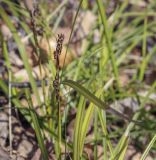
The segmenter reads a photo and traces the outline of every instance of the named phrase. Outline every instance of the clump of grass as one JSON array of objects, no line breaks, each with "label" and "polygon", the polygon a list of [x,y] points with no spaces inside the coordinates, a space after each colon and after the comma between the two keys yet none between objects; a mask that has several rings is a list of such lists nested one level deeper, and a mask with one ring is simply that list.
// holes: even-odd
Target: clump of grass
[{"label": "clump of grass", "polygon": [[[32,68],[29,63],[26,51],[17,30],[14,26],[11,20],[4,9],[0,6],[0,16],[12,32],[21,57],[29,77],[29,80],[32,91],[35,95],[38,102],[38,106],[43,110],[43,116],[50,116],[50,120],[39,121],[41,117],[35,112],[29,88],[25,90],[26,94],[28,106],[23,106],[18,98],[13,98],[12,101],[19,110],[27,119],[34,128],[39,145],[42,152],[42,156],[45,160],[49,158],[44,139],[46,130],[48,132],[55,149],[55,155],[58,159],[62,159],[62,146],[67,148],[73,155],[73,160],[84,159],[88,159],[87,155],[84,150],[86,143],[86,138],[91,119],[93,119],[94,125],[93,140],[89,143],[93,145],[94,159],[98,159],[98,149],[97,144],[100,144],[103,148],[103,159],[117,159],[124,160],[131,136],[136,138],[135,131],[142,137],[143,136],[141,132],[145,130],[142,126],[142,122],[139,126],[137,123],[144,115],[142,111],[146,112],[144,108],[147,103],[151,101],[149,97],[151,93],[155,92],[156,82],[149,86],[147,94],[143,97],[139,96],[131,86],[135,83],[134,87],[141,89],[145,89],[145,87],[137,86],[137,81],[144,85],[144,76],[150,60],[155,53],[155,46],[147,54],[147,38],[153,36],[155,30],[154,28],[155,22],[149,21],[148,16],[154,15],[148,12],[148,8],[142,13],[124,13],[129,4],[128,0],[122,2],[116,10],[109,16],[106,15],[107,3],[103,4],[102,0],[97,0],[95,3],[95,12],[97,15],[98,19],[95,26],[99,28],[101,35],[99,44],[94,44],[92,38],[88,39],[88,43],[81,58],[75,60],[68,66],[60,70],[60,66],[59,57],[61,53],[64,38],[63,34],[59,34],[56,43],[56,47],[54,54],[55,66],[53,61],[50,57],[48,66],[53,76],[48,78],[53,82],[53,85],[50,84],[49,97],[45,97],[45,87],[44,80],[41,84],[43,90],[45,109],[43,109],[36,82],[32,75]],[[33,11],[19,13],[19,8],[10,1],[4,1],[9,7],[13,6],[13,14],[18,17],[21,14],[31,20],[32,26],[32,32],[31,34],[29,28],[25,22],[21,22],[27,32],[33,36],[31,38],[35,46],[39,61],[39,66],[41,67],[41,61],[40,57],[41,51],[39,45],[38,36],[45,36],[48,40],[45,26],[49,26],[44,21],[42,15],[38,6],[34,7]],[[78,92],[80,96],[74,96],[75,100],[71,100],[74,107],[78,105],[77,109],[75,122],[73,139],[67,144],[62,127],[61,103],[60,92],[61,94],[68,88]],[[138,112],[134,113],[132,118],[120,112],[116,109],[110,107],[110,103],[112,103],[125,98],[126,97],[137,98],[139,107]],[[134,74],[131,75],[132,78],[125,88],[121,86],[120,77],[120,71],[129,67],[132,69],[136,69]],[[129,54],[142,43],[142,56],[141,65],[133,64],[129,59]],[[68,43],[66,47],[66,54],[68,53],[69,45],[71,41],[78,14],[81,10],[81,5],[83,4],[83,0],[80,1],[74,18]],[[145,159],[155,142],[155,133],[145,132],[150,135],[152,140],[146,145],[147,147],[143,153],[141,159]],[[115,126],[116,131],[107,128],[111,128],[110,122],[118,121],[117,117],[125,121],[123,129],[119,126]],[[0,79],[0,86],[7,96],[9,87]],[[17,90],[13,91],[13,86],[11,89],[15,97],[19,94]],[[135,16],[136,17],[127,22],[127,17],[131,16]],[[68,113],[64,113],[64,119],[67,120]],[[113,136],[116,137],[116,143],[114,143]],[[70,99],[73,95],[68,95],[66,96]],[[9,63],[8,57],[4,62]],[[54,16],[48,15],[47,23],[49,18]],[[108,111],[111,111],[109,115],[111,116],[109,119],[108,115]],[[5,47],[6,41],[2,40]],[[64,106],[70,108],[70,104]],[[113,23],[110,23],[113,16]],[[86,1],[85,6],[89,6]],[[55,28],[59,24],[54,24]],[[151,113],[147,113],[150,117],[151,117]],[[60,7],[64,6],[65,1]],[[42,71],[40,67],[40,75]]]}]

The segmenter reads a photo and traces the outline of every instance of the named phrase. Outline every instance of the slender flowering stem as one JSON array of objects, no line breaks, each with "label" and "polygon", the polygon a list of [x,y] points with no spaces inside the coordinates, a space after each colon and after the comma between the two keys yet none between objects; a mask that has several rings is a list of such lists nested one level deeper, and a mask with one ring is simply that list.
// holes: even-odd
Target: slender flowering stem
[{"label": "slender flowering stem", "polygon": [[59,34],[58,36],[56,50],[54,52],[54,58],[56,62],[56,73],[55,78],[53,82],[53,86],[55,91],[57,104],[58,108],[58,149],[59,157],[57,158],[61,159],[61,120],[60,105],[60,92],[59,94],[60,90],[60,78],[59,74],[60,70],[60,64],[59,57],[61,53],[62,49],[63,39],[64,41],[64,36],[63,34]]}]

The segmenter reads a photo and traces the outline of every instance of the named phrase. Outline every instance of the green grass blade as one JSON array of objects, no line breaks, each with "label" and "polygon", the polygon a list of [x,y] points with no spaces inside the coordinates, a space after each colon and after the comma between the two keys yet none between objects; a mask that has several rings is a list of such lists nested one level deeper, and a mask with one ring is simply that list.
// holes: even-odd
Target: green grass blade
[{"label": "green grass blade", "polygon": [[105,10],[102,0],[96,0],[100,14],[101,18],[104,28],[104,29],[106,40],[108,47],[109,54],[111,61],[113,69],[114,75],[118,83],[119,86],[118,73],[118,69],[115,62],[115,57],[112,49],[111,36],[110,30],[108,28],[108,24]]},{"label": "green grass blade", "polygon": [[85,137],[87,133],[88,128],[92,115],[93,115],[94,107],[93,103],[91,103],[88,108],[85,115],[83,122],[81,135],[80,140],[80,157],[82,155],[83,151],[84,144],[85,140]]},{"label": "green grass blade", "polygon": [[[81,154],[82,154],[82,150],[84,145],[85,138],[87,131],[91,118],[93,114],[94,108],[95,107],[93,103],[90,103],[90,104],[86,112],[85,117],[83,121],[82,130],[80,142],[81,144],[81,148],[80,146],[81,150]],[[104,126],[104,122],[102,126],[103,128],[104,134],[107,138],[108,136],[106,128],[106,123]],[[96,93],[96,96],[99,97],[103,91],[103,89],[99,89]],[[111,153],[112,153],[112,146],[108,138],[107,142]],[[101,116],[100,118],[102,119]]]},{"label": "green grass blade", "polygon": [[[13,96],[16,98],[12,98],[12,101],[15,106],[19,109],[22,114],[28,121],[28,122],[32,121],[30,119],[28,108],[27,110],[26,106],[22,105],[20,101],[19,102],[18,97],[17,99],[15,93]],[[4,82],[4,81],[0,79],[0,88],[2,89],[6,96],[8,96],[8,87]]]},{"label": "green grass blade", "polygon": [[42,153],[42,156],[44,160],[48,160],[48,153],[46,148],[44,144],[44,140],[43,135],[42,135],[40,126],[38,120],[36,113],[32,110],[33,108],[32,100],[30,96],[31,95],[29,90],[27,88],[26,90],[26,94],[27,100],[30,110],[30,116],[31,114],[32,121],[36,135],[39,145],[40,148]]},{"label": "green grass blade", "polygon": [[145,160],[149,152],[156,140],[156,135],[154,135],[154,136],[150,142],[146,149],[141,157],[141,159],[139,160]]},{"label": "green grass blade", "polygon": [[94,159],[97,160],[98,158],[98,134],[99,136],[98,129],[98,117],[97,110],[95,107],[94,114],[94,119],[93,124],[94,128],[93,133],[94,131],[94,150],[93,148],[94,155]]},{"label": "green grass blade", "polygon": [[144,77],[144,74],[146,70],[146,66],[147,67],[149,62],[151,58],[155,53],[156,47],[154,47],[151,52],[152,53],[147,54],[144,58],[141,65],[140,66],[139,76],[139,80],[142,81]]},{"label": "green grass blade", "polygon": [[[10,151],[10,155],[12,155],[12,117],[11,119],[12,113],[12,105],[11,101],[12,93],[12,89],[11,84],[12,78],[11,63],[10,63],[8,51],[6,43],[4,40],[2,40],[2,48],[6,64],[7,68],[8,76],[9,83],[8,84],[8,96],[9,102],[8,100],[9,112],[8,110],[9,114],[9,139]],[[1,38],[3,39],[3,37]]]},{"label": "green grass blade", "polygon": [[71,87],[77,91],[81,94],[86,98],[97,106],[101,108],[102,109],[106,109],[108,107],[104,102],[99,99],[85,88],[78,83],[74,81],[70,80],[66,80],[62,82],[62,84],[67,85]]},{"label": "green grass blade", "polygon": [[147,31],[148,33],[147,28],[148,22],[146,14],[148,13],[145,11],[144,25],[144,32],[143,37],[142,48],[142,52],[143,58],[146,54],[147,43],[146,45],[147,41],[146,43],[147,39]]},{"label": "green grass blade", "polygon": [[73,160],[79,160],[81,156],[80,153],[80,147],[82,146],[80,142],[81,138],[82,127],[83,119],[84,112],[85,108],[85,104],[84,101],[85,103],[84,97],[81,96],[80,99],[78,107],[78,111],[77,112],[75,124],[74,131],[73,147]]},{"label": "green grass blade", "polygon": [[128,135],[123,134],[122,138],[121,139],[115,149],[111,157],[110,156],[110,160],[125,160],[120,158],[124,157],[128,144]]},{"label": "green grass blade", "polygon": [[[69,38],[66,50],[64,59],[63,64],[63,68],[64,68],[66,57],[69,47],[69,46],[72,36],[74,29],[75,23],[76,25],[76,20],[78,16],[79,11],[82,4],[83,0],[81,0],[79,4],[78,8],[76,12],[76,16],[75,14],[74,20],[72,26],[71,32]],[[61,76],[62,78],[62,73]]]},{"label": "green grass blade", "polygon": [[[127,126],[127,127],[125,132],[118,143],[118,144],[115,149],[114,152],[113,156],[114,154],[117,155],[119,148],[121,148],[126,140],[127,139],[128,139],[129,134],[132,129],[133,128],[135,124],[132,122]],[[156,86],[156,82],[153,83],[153,84],[146,95],[144,100],[142,101],[140,105],[140,109],[144,107],[145,104],[148,100],[149,95],[150,95],[155,88]],[[133,115],[133,120],[137,120],[140,114],[140,112],[136,112],[134,116]]]},{"label": "green grass blade", "polygon": [[39,105],[41,105],[41,102],[37,87],[36,88],[36,83],[33,77],[32,73],[32,69],[29,64],[27,55],[25,49],[24,44],[22,43],[20,38],[13,24],[1,6],[0,9],[0,15],[3,19],[13,34],[13,37],[19,50],[21,56],[26,70],[28,74],[31,85],[35,95],[36,95],[37,100]]},{"label": "green grass blade", "polygon": [[130,119],[125,115],[120,112],[109,106],[104,102],[98,98],[88,90],[82,86],[78,83],[74,81],[70,80],[66,80],[60,83],[63,83],[61,84],[67,85],[73,88],[74,89],[86,98],[91,102],[95,104],[98,107],[104,110],[108,109],[108,111],[120,117],[121,117],[126,120],[130,121]]},{"label": "green grass blade", "polygon": [[103,115],[102,116],[102,111],[98,109],[98,114],[102,128],[103,133],[104,133],[105,138],[106,136],[106,142],[109,148],[110,154],[111,156],[113,153],[113,149],[112,145],[110,141],[109,135],[107,131],[106,123]]}]

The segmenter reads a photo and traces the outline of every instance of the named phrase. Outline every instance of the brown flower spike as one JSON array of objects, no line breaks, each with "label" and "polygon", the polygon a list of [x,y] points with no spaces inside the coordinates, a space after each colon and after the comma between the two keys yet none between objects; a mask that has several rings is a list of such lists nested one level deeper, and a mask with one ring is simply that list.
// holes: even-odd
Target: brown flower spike
[{"label": "brown flower spike", "polygon": [[54,58],[56,62],[56,73],[55,80],[53,82],[53,86],[55,90],[56,98],[56,99],[59,103],[60,96],[59,93],[60,79],[59,75],[60,67],[59,57],[61,53],[62,49],[63,42],[64,38],[64,35],[62,34],[58,34],[57,44],[56,49],[54,52]]}]

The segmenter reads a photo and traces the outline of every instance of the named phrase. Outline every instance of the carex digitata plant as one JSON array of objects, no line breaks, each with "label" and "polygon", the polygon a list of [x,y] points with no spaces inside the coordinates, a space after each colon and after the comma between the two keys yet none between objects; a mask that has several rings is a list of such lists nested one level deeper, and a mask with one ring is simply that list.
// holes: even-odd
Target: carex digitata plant
[{"label": "carex digitata plant", "polygon": [[[57,40],[56,44],[57,42],[56,48],[54,52],[54,58],[56,66],[56,73],[55,78],[53,81],[53,85],[55,96],[55,101],[56,103],[54,104],[57,109],[57,114],[58,112],[57,119],[57,130],[58,140],[56,144],[57,148],[56,151],[56,155],[58,159],[61,159],[61,135],[62,137],[61,130],[61,121],[60,104],[60,68],[60,64],[59,57],[61,54],[64,37],[64,35],[63,34],[59,34]],[[39,57],[38,61],[39,63],[39,67],[41,76],[42,78],[41,60],[40,55],[42,54],[40,48],[39,44],[38,37],[39,36],[43,37],[45,33],[44,26],[44,21],[40,10],[38,5],[36,4],[34,4],[33,10],[29,12],[30,14],[32,28],[35,45],[35,50]],[[43,92],[44,90],[44,85],[42,82],[42,86]],[[43,93],[44,96],[44,92]]]},{"label": "carex digitata plant", "polygon": [[[49,133],[53,133],[55,134],[51,134],[56,143],[54,144],[55,152],[57,159],[61,159],[61,146],[64,142],[61,129],[61,124],[60,103],[61,99],[60,90],[60,84],[68,86],[76,91],[88,101],[90,102],[89,107],[85,108],[86,107],[83,99],[80,99],[76,115],[76,120],[74,128],[74,133],[73,142],[71,142],[71,150],[73,154],[73,160],[77,160],[84,157],[84,147],[86,140],[87,130],[91,120],[95,115],[95,109],[97,109],[98,117],[96,116],[95,130],[97,129],[97,125],[99,122],[102,129],[104,140],[103,144],[104,152],[104,158],[107,159],[107,153],[109,153],[109,159],[124,159],[124,155],[125,155],[128,144],[130,132],[134,127],[137,122],[140,112],[136,112],[134,118],[124,115],[117,110],[111,107],[107,101],[99,99],[105,91],[110,92],[106,89],[112,86],[113,81],[112,79],[119,81],[119,65],[124,58],[129,52],[133,46],[137,44],[143,37],[139,34],[144,32],[142,32],[143,28],[138,28],[138,22],[140,22],[140,16],[136,16],[138,17],[137,22],[134,18],[137,27],[133,24],[135,29],[133,33],[125,35],[127,37],[133,37],[133,39],[137,36],[136,40],[127,48],[126,52],[123,50],[123,55],[116,60],[116,58],[114,49],[117,45],[118,50],[122,50],[120,46],[115,44],[122,44],[122,41],[124,41],[123,49],[129,44],[130,38],[128,42],[122,36],[114,37],[114,36],[119,34],[115,34],[112,32],[116,32],[113,28],[109,30],[109,20],[107,20],[106,12],[103,4],[102,0],[96,0],[97,7],[105,33],[103,35],[101,39],[101,44],[100,46],[103,50],[103,44],[106,40],[106,47],[109,52],[108,53],[104,52],[110,57],[105,61],[111,62],[112,70],[114,75],[103,88],[96,89],[95,94],[92,94],[86,87],[84,83],[83,86],[79,83],[75,81],[69,80],[65,80],[61,81],[61,74],[59,57],[61,53],[64,38],[64,34],[59,34],[57,38],[57,43],[55,51],[54,50],[55,69],[52,75],[54,75],[54,79],[50,81],[53,83],[52,87],[55,93],[54,98],[54,104],[50,104],[51,110],[50,121],[51,119],[53,125],[46,124],[44,128],[41,121],[39,121],[39,117],[33,107],[32,98],[29,93],[30,91],[27,92],[27,96],[28,104],[30,108],[30,112],[32,125],[34,127],[37,139],[42,152],[42,156],[44,160],[49,158],[47,151],[47,149],[44,144],[44,133],[42,129],[50,128]],[[42,106],[38,90],[38,86],[32,75],[32,70],[28,62],[28,58],[25,49],[25,47],[20,38],[17,30],[11,21],[4,9],[0,5],[0,16],[13,33],[14,38],[18,48],[26,70],[29,76],[29,82],[33,92],[35,95],[39,106],[42,107]],[[31,39],[34,45],[34,48],[37,55],[40,69],[40,73],[42,74],[41,65],[41,59],[40,54],[41,54],[39,38],[45,38],[47,31],[45,27],[45,19],[42,18],[42,13],[36,3],[31,10],[29,10],[30,19],[33,38]],[[112,114],[115,114],[129,122],[127,128],[116,146],[112,145],[107,128],[105,109]],[[120,7],[116,10],[116,14],[114,22],[116,23],[129,3],[125,0]],[[145,159],[149,151],[156,140],[155,134],[153,138],[150,142],[141,158],[141,160]],[[83,0],[81,0],[74,19],[72,29],[67,47],[68,48],[71,39],[78,13],[80,9]],[[145,67],[141,66],[147,64],[149,60],[144,59],[140,68],[140,74],[139,79],[142,79],[145,71]],[[17,98],[13,98],[13,103],[20,108],[21,106]],[[150,28],[153,24],[151,22],[151,26],[145,21],[144,33],[148,28],[148,24]],[[95,154],[94,159],[97,159],[97,151],[96,142],[94,143],[95,149]],[[1,0],[9,4],[11,9],[13,5],[11,1]],[[144,106],[148,98],[141,102],[140,108]],[[56,124],[53,120],[52,116],[56,116]],[[155,89],[156,83],[155,82],[151,88],[151,89]],[[112,39],[117,39],[118,43],[112,42]],[[79,66],[72,69],[76,69],[80,70]],[[55,107],[56,114],[52,111],[54,111],[53,107]],[[95,137],[97,136],[98,129],[95,133]],[[104,58],[101,58],[101,62],[105,60]],[[120,83],[119,83],[118,88],[121,88]],[[146,19],[146,14],[142,13],[145,17]],[[83,60],[86,57],[82,55]],[[51,131],[51,125],[54,126]],[[107,67],[105,64],[102,68]],[[146,32],[145,34],[145,40],[146,42]],[[155,47],[152,52],[154,54]],[[46,110],[42,110],[46,113]],[[99,119],[98,123],[96,121]],[[55,131],[56,127],[57,129],[55,133]],[[118,29],[117,32],[120,32]],[[24,110],[21,110],[22,113]],[[43,102],[47,102],[46,100]]]},{"label": "carex digitata plant", "polygon": [[54,58],[56,62],[56,73],[55,78],[53,82],[53,86],[55,93],[56,98],[56,102],[58,109],[58,135],[58,158],[61,159],[61,118],[60,103],[60,75],[59,77],[60,69],[60,64],[59,57],[61,53],[62,49],[63,39],[64,41],[64,35],[62,34],[58,34],[57,43],[56,50],[54,52]]}]

